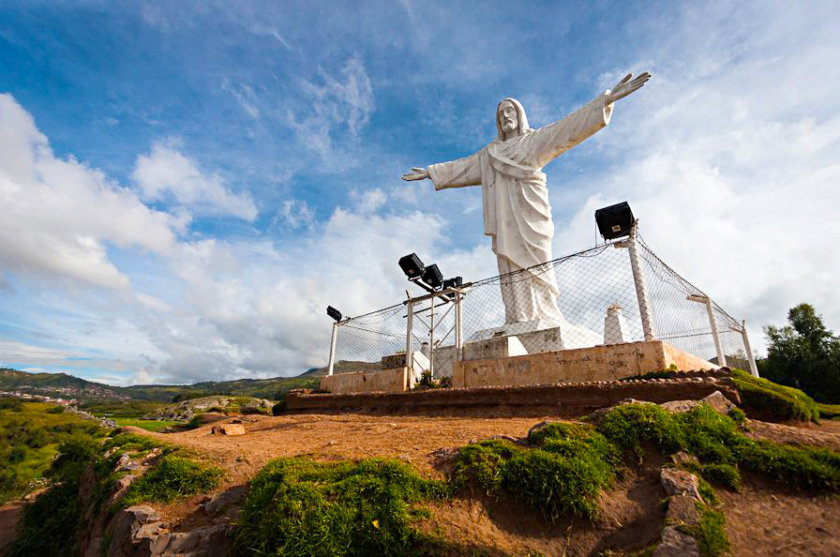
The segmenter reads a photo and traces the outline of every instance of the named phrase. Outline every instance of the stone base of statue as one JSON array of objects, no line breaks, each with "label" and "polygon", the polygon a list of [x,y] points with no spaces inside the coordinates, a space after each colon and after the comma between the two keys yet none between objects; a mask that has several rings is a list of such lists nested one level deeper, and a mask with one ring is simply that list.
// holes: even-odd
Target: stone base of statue
[{"label": "stone base of statue", "polygon": [[567,321],[553,322],[535,320],[533,321],[506,324],[499,327],[479,331],[472,335],[466,344],[475,342],[511,336],[515,336],[529,354],[544,352],[590,347],[605,343],[602,335],[584,327],[573,325]]}]

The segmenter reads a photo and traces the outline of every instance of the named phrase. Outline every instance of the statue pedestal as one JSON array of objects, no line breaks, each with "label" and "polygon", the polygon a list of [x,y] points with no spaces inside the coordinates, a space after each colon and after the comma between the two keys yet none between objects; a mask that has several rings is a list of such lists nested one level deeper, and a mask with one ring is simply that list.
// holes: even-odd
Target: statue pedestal
[{"label": "statue pedestal", "polygon": [[[564,320],[560,322],[548,322],[540,320],[507,324],[499,327],[479,331],[472,335],[465,345],[465,352],[470,343],[513,336],[517,337],[529,354],[562,350],[591,347],[604,343],[603,336],[591,330],[584,327],[573,325]],[[466,359],[476,359],[467,357]]]}]

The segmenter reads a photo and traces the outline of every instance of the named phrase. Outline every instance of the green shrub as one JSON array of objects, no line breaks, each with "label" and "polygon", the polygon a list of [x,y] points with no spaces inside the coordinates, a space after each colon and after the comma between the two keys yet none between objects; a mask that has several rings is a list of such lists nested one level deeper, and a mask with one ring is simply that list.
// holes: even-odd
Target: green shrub
[{"label": "green shrub", "polygon": [[[840,455],[827,449],[784,445],[766,441],[756,441],[743,434],[733,419],[719,414],[704,404],[684,414],[669,414],[657,406],[646,405],[624,405],[615,408],[603,417],[597,428],[610,442],[638,456],[643,454],[643,446],[647,443],[668,455],[682,449],[696,455],[703,464],[731,465],[737,469],[748,470],[788,484],[807,488],[840,491]],[[717,468],[714,472],[722,482],[735,481],[732,473],[727,480],[725,468]]]},{"label": "green shrub", "polygon": [[184,457],[169,455],[161,459],[157,465],[131,484],[121,504],[125,506],[129,506],[143,502],[167,502],[177,499],[209,491],[217,486],[223,476],[223,471],[217,468],[205,466]]},{"label": "green shrub", "polygon": [[460,488],[473,482],[488,494],[510,496],[542,512],[546,519],[553,522],[563,513],[571,513],[580,516],[593,517],[597,511],[597,500],[601,490],[609,486],[615,478],[614,470],[619,461],[619,452],[591,426],[583,424],[551,423],[529,435],[530,448],[521,447],[505,441],[491,440],[469,445],[461,449],[453,464],[453,485]]},{"label": "green shrub", "polygon": [[240,550],[262,555],[301,555],[322,556],[367,555],[407,555],[427,551],[436,544],[435,540],[412,527],[412,520],[425,514],[413,508],[416,503],[446,495],[446,487],[443,483],[423,479],[408,466],[400,462],[375,459],[352,462],[319,463],[299,458],[284,458],[270,461],[252,481],[243,508],[235,540]]},{"label": "green shrub", "polygon": [[10,397],[0,397],[0,410],[7,410],[15,412],[21,411],[23,407],[23,402],[21,399]]},{"label": "green shrub", "polygon": [[748,415],[761,419],[773,421],[809,421],[818,422],[820,415],[819,407],[813,399],[800,390],[790,387],[782,386],[765,379],[756,377],[742,370],[732,369],[732,379],[739,392],[743,405]]},{"label": "green shrub", "polygon": [[41,557],[61,557],[77,554],[77,531],[82,517],[83,505],[78,496],[79,486],[78,481],[66,481],[52,487],[37,497],[33,503],[25,507],[15,540],[7,549],[4,557],[30,557],[34,555]]},{"label": "green shrub", "polygon": [[657,405],[651,404],[629,404],[616,407],[603,417],[597,426],[597,430],[608,439],[622,449],[634,453],[640,461],[643,457],[645,445],[651,444],[669,453],[676,452],[684,443],[681,432],[668,412]]},{"label": "green shrub", "polygon": [[52,406],[46,410],[47,413],[54,414],[61,414],[65,412],[65,408],[62,406]]},{"label": "green shrub", "polygon": [[703,478],[712,483],[729,489],[735,491],[740,490],[740,474],[737,468],[730,464],[706,464],[701,466],[699,471]]},{"label": "green shrub", "polygon": [[452,477],[453,485],[458,489],[474,483],[489,495],[500,489],[502,484],[502,472],[507,461],[514,455],[524,450],[509,442],[498,440],[486,440],[478,443],[473,443],[461,448],[453,466]]}]

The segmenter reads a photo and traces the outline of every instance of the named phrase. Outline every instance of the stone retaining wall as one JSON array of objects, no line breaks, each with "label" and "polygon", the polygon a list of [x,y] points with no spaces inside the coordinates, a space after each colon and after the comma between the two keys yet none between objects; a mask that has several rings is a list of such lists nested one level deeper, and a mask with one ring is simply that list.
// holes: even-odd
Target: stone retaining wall
[{"label": "stone retaining wall", "polygon": [[435,389],[385,393],[381,392],[336,394],[316,394],[306,391],[290,391],[286,399],[289,410],[293,412],[351,412],[383,414],[526,416],[555,416],[576,417],[630,398],[658,403],[674,400],[698,400],[718,391],[737,404],[741,402],[727,370],[684,372],[679,378],[669,379],[588,382],[584,383],[530,386]]}]

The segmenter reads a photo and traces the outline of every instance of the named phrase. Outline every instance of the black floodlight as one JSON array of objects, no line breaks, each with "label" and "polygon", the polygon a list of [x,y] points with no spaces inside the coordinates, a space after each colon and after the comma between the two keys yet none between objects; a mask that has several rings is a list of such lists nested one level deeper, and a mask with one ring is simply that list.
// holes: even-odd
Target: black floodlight
[{"label": "black floodlight", "polygon": [[630,235],[631,228],[635,220],[632,212],[627,202],[622,202],[614,205],[596,210],[595,217],[599,230],[604,239],[607,240],[624,237]]},{"label": "black floodlight", "polygon": [[425,268],[422,275],[422,278],[425,283],[433,289],[437,290],[443,285],[443,276],[437,265],[433,264]]},{"label": "black floodlight", "polygon": [[422,277],[425,269],[424,265],[420,259],[415,253],[412,253],[403,257],[399,261],[399,265],[410,281],[411,280],[415,280]]},{"label": "black floodlight", "polygon": [[327,315],[333,319],[337,322],[340,322],[342,318],[342,315],[340,311],[335,308],[331,306],[327,306]]},{"label": "black floodlight", "polygon": [[463,282],[462,277],[458,276],[443,281],[443,290],[461,286]]}]

